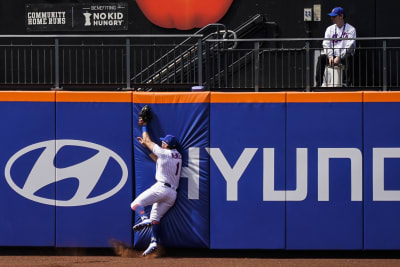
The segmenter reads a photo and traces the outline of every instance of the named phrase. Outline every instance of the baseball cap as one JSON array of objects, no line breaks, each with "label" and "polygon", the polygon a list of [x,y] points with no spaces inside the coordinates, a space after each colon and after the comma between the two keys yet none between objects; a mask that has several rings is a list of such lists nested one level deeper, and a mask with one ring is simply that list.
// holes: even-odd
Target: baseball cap
[{"label": "baseball cap", "polygon": [[177,146],[177,142],[178,143],[176,138],[172,135],[167,135],[163,138],[162,136],[160,139],[162,142],[166,143],[169,147],[174,148]]},{"label": "baseball cap", "polygon": [[335,7],[332,11],[332,12],[328,14],[328,15],[332,17],[336,16],[344,14],[342,15],[346,14],[345,13],[344,9],[341,7]]}]

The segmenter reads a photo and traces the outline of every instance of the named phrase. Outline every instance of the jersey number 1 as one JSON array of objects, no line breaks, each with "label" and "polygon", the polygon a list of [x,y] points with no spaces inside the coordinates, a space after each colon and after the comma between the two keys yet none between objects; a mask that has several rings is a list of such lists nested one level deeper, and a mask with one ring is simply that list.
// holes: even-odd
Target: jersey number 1
[{"label": "jersey number 1", "polygon": [[178,174],[180,163],[178,162],[176,166],[176,171],[175,176],[179,175]]}]

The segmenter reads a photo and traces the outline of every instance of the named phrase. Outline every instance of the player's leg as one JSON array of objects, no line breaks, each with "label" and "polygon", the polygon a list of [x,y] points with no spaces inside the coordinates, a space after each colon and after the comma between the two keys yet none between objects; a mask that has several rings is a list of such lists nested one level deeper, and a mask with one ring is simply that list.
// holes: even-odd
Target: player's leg
[{"label": "player's leg", "polygon": [[147,215],[145,215],[144,206],[138,203],[136,203],[132,202],[131,205],[132,210],[138,214],[142,220],[148,219]]},{"label": "player's leg", "polygon": [[152,207],[152,209],[150,217],[151,223],[152,221],[152,226],[150,230],[151,232],[151,238],[150,243],[147,249],[143,252],[143,256],[146,256],[150,254],[155,252],[157,250],[160,237],[160,220],[156,214],[156,211],[160,210],[159,209],[159,203],[154,203]]},{"label": "player's leg", "polygon": [[140,215],[140,221],[132,227],[134,231],[140,231],[144,229],[152,226],[151,220],[144,214],[144,207],[139,204],[137,204],[133,206],[132,209]]},{"label": "player's leg", "polygon": [[150,220],[152,221],[151,236],[151,241],[148,248],[144,251],[143,256],[145,256],[152,253],[156,251],[159,243],[160,241],[160,233],[161,227],[160,223],[161,219],[173,205],[175,201],[176,197],[176,193],[175,196],[171,195],[167,200],[166,198],[166,202],[157,203],[153,204],[150,216]]},{"label": "player's leg", "polygon": [[158,221],[152,221],[151,234],[151,241],[147,249],[143,252],[143,256],[146,256],[156,251],[158,247],[160,231],[160,222]]},{"label": "player's leg", "polygon": [[141,221],[133,226],[133,230],[138,231],[142,230],[142,229],[150,227],[152,225],[151,221],[145,213],[144,208],[145,207],[151,205],[159,200],[160,196],[157,187],[153,186],[148,189],[142,193],[131,203],[131,207],[133,211],[139,215],[141,219]]}]

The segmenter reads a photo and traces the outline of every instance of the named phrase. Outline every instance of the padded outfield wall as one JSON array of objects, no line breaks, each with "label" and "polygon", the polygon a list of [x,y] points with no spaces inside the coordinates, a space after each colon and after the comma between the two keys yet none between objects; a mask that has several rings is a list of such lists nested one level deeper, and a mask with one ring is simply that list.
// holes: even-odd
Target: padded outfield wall
[{"label": "padded outfield wall", "polygon": [[166,247],[179,247],[228,249],[400,249],[399,212],[400,191],[400,94],[396,92],[305,93],[218,93],[210,92],[188,93],[88,92],[0,92],[0,108],[2,121],[0,163],[0,246],[108,247],[113,238],[140,248],[146,246],[149,239],[149,232],[133,233],[131,227],[137,220],[130,209],[130,202],[154,182],[155,166],[135,137],[142,133],[137,123],[139,109],[147,103],[152,107],[155,115],[148,128],[154,141],[168,133],[178,137],[184,165],[176,204],[162,220],[161,241]]}]

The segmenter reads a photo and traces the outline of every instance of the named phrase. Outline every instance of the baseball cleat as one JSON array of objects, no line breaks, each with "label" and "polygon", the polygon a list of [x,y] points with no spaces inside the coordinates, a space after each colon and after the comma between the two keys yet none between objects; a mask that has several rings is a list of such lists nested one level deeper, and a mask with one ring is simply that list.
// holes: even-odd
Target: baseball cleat
[{"label": "baseball cleat", "polygon": [[149,247],[144,251],[142,255],[145,256],[146,256],[155,252],[156,252],[157,248],[157,243],[155,242],[151,242],[153,243],[150,243]]},{"label": "baseball cleat", "polygon": [[133,226],[133,230],[136,231],[140,231],[146,228],[148,228],[152,226],[152,220],[148,219],[146,219],[141,222]]}]

